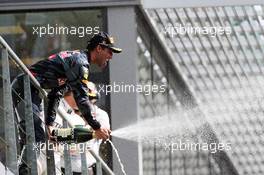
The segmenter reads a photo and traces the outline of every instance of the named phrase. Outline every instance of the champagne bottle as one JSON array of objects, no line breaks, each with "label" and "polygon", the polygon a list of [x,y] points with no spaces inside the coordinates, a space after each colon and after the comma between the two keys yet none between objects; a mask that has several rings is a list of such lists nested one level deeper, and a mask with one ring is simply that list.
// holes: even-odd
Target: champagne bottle
[{"label": "champagne bottle", "polygon": [[55,138],[55,141],[60,142],[61,142],[74,143],[72,142],[79,143],[86,142],[96,137],[93,131],[87,128],[82,128],[76,127],[78,128],[66,128],[54,129],[52,132],[52,136],[56,137]]}]

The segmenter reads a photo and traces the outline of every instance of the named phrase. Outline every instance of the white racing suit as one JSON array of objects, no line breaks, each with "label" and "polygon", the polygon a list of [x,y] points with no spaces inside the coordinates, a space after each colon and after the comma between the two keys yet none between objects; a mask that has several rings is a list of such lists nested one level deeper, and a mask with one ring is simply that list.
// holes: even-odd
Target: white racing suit
[{"label": "white racing suit", "polygon": [[[101,139],[93,139],[89,141],[82,145],[78,144],[71,147],[70,151],[71,161],[71,167],[73,172],[77,173],[81,173],[81,154],[84,150],[86,148],[92,149],[95,153],[99,155],[99,148],[102,141]],[[62,107],[68,112],[70,123],[74,125],[87,125],[84,127],[88,127],[91,128],[79,115],[75,114],[71,108],[63,98],[60,103],[60,107]],[[101,124],[101,126],[105,127],[110,129],[110,126],[108,114],[106,112],[95,105],[93,105],[92,112],[93,117]],[[60,174],[59,170],[62,168],[65,169],[64,163],[64,159],[63,150],[61,150],[55,153],[56,170]],[[89,167],[93,166],[96,162],[95,158],[92,156],[88,150],[86,150],[86,155],[87,167]],[[61,118],[57,116],[55,122],[57,123],[61,123],[62,125],[62,120]]]}]

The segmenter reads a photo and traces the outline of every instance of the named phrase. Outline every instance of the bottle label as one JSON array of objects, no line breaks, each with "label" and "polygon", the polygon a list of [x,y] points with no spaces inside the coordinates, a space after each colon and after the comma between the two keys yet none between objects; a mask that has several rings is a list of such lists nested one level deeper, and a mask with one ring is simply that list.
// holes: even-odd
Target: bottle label
[{"label": "bottle label", "polygon": [[66,129],[58,129],[58,136],[60,136],[64,138],[68,137],[69,136],[73,137],[72,136],[72,129],[70,128],[71,129],[68,128]]}]

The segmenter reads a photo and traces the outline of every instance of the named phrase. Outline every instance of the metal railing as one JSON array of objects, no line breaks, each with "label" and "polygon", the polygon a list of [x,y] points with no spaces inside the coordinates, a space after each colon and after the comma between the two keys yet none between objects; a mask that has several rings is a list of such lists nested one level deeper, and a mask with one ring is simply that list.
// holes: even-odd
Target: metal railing
[{"label": "metal railing", "polygon": [[[26,131],[25,131],[27,135],[26,140],[28,146],[26,150],[22,149],[21,153],[25,152],[28,162],[27,162],[32,175],[38,174],[36,152],[32,151],[35,140],[35,135],[33,127],[34,123],[33,118],[32,104],[31,99],[30,82],[38,89],[40,93],[45,105],[47,101],[47,92],[41,88],[39,83],[20,59],[2,37],[0,35],[0,49],[2,49],[2,69],[3,91],[3,107],[0,106],[4,113],[4,130],[5,138],[0,141],[4,143],[6,151],[6,165],[14,174],[18,174],[18,164],[22,159],[23,155],[17,156],[17,147],[16,124],[14,113],[12,97],[12,86],[10,81],[9,58],[11,58],[15,63],[22,71],[25,74],[24,79],[24,88],[25,118]],[[102,175],[102,167],[106,173],[110,175],[114,175],[113,171],[110,169],[100,156],[95,153],[94,151],[89,149],[89,151],[94,158],[96,159],[97,175]],[[54,155],[53,151],[46,151],[47,161],[47,175],[55,174],[55,168]],[[64,126],[74,127],[68,120],[67,116],[65,115],[65,111],[59,108],[57,113],[64,119]],[[66,168],[70,167],[71,161],[69,156],[69,152],[64,151],[65,155],[65,174],[71,174],[71,171],[66,170]],[[86,161],[86,156],[81,155],[82,163],[82,170],[82,174],[88,174],[88,168],[86,164],[83,165]]]}]

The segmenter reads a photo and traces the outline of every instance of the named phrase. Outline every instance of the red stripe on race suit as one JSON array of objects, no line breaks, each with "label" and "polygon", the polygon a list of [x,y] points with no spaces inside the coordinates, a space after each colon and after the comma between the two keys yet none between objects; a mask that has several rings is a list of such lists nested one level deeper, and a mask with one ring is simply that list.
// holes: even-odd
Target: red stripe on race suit
[{"label": "red stripe on race suit", "polygon": [[[69,57],[73,54],[79,52],[79,50],[76,50],[72,51],[63,51],[59,53],[59,56],[64,59],[65,58]],[[55,56],[58,54],[54,54],[50,56],[49,55],[48,59],[51,60],[57,57]]]},{"label": "red stripe on race suit", "polygon": [[56,54],[54,54],[50,56],[49,55],[48,59],[51,60],[55,58],[56,58]]}]

